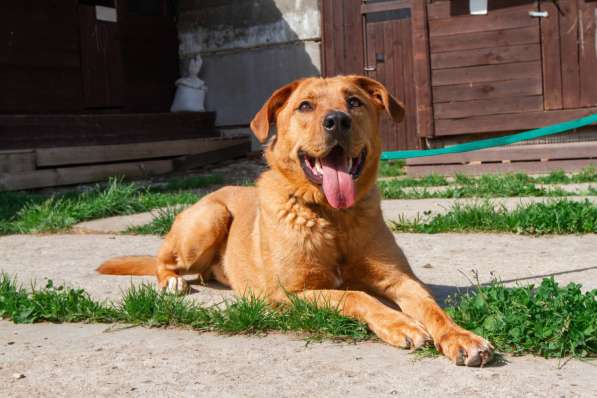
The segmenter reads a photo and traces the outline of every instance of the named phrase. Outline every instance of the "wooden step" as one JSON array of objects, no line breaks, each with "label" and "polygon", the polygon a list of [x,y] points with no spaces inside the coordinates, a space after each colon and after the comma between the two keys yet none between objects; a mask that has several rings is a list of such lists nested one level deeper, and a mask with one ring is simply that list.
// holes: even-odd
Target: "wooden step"
[{"label": "wooden step", "polygon": [[54,114],[32,115],[0,115],[0,146],[1,150],[17,149],[120,144],[199,138],[215,137],[220,135],[214,126],[215,118],[215,112],[181,112],[179,113],[89,114]]},{"label": "wooden step", "polygon": [[578,143],[528,145],[508,146],[455,154],[408,159],[406,163],[407,174],[411,176],[422,176],[431,174],[452,175],[460,173],[470,175],[477,175],[485,173],[511,172],[544,173],[556,170],[575,171],[591,165],[597,166],[597,142],[576,142]]},{"label": "wooden step", "polygon": [[[129,179],[145,178],[169,173],[176,170],[184,170],[241,157],[252,149],[249,137],[232,139],[203,139],[164,141],[148,143],[98,146],[49,148],[31,151],[7,152],[7,156],[32,156],[28,164],[20,158],[17,162],[13,159],[3,164],[8,171],[0,172],[0,191],[9,191],[88,183],[106,180],[111,177],[123,177]],[[0,152],[0,161],[4,153]]]}]

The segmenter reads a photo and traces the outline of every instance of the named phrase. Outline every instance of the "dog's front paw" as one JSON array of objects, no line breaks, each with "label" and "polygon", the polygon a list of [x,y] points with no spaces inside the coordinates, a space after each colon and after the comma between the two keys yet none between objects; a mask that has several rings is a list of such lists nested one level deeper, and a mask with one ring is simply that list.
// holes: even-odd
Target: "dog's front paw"
[{"label": "dog's front paw", "polygon": [[431,343],[432,339],[422,324],[406,316],[401,316],[396,319],[388,317],[369,325],[373,332],[383,341],[393,346],[410,349],[416,349]]},{"label": "dog's front paw", "polygon": [[466,330],[458,328],[454,328],[443,335],[435,341],[436,348],[450,359],[457,365],[463,365],[475,367],[478,366],[482,367],[491,360],[494,347],[486,340]]},{"label": "dog's front paw", "polygon": [[167,283],[164,288],[165,292],[179,295],[183,295],[189,293],[190,287],[188,283],[183,277],[179,276],[173,277],[168,277]]}]

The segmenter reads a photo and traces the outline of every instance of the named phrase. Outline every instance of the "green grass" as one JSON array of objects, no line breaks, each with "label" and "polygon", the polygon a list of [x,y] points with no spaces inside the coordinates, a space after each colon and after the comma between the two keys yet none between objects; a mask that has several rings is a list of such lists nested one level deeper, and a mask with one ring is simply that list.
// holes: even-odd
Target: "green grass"
[{"label": "green grass", "polygon": [[111,216],[137,213],[168,206],[194,203],[200,198],[192,192],[179,191],[173,192],[159,191],[141,187],[133,183],[124,183],[115,179],[109,182],[106,187],[96,186],[92,191],[81,193],[73,193],[55,196],[47,197],[22,193],[0,193],[0,234],[51,232],[66,230],[81,221]]},{"label": "green grass", "polygon": [[166,191],[172,191],[189,190],[209,187],[215,185],[222,185],[226,182],[223,176],[219,174],[214,174],[212,175],[201,175],[182,177],[172,178],[168,180],[164,189]]},{"label": "green grass", "polygon": [[158,292],[150,285],[133,286],[123,294],[121,301],[117,303],[94,301],[84,290],[54,286],[51,281],[42,289],[25,290],[6,274],[0,274],[0,318],[12,320],[16,323],[58,322],[122,323],[152,327],[174,326],[187,327],[202,331],[212,331],[230,334],[265,333],[272,331],[308,333],[310,339],[338,339],[356,341],[366,340],[372,338],[372,334],[363,323],[340,315],[337,309],[324,305],[318,306],[291,296],[290,304],[274,309],[260,299],[250,296],[235,299],[218,306],[202,306],[179,296]]},{"label": "green grass", "polygon": [[490,340],[499,351],[517,354],[531,353],[546,357],[580,357],[597,356],[597,289],[583,293],[579,284],[571,283],[562,288],[551,278],[545,278],[538,287],[532,285],[523,287],[505,288],[502,283],[495,282],[485,287],[477,288],[473,293],[461,295],[450,300],[447,312],[458,324]]},{"label": "green grass", "polygon": [[405,162],[401,160],[390,160],[388,161],[380,161],[379,172],[379,176],[389,177],[400,176],[405,174],[404,169]]},{"label": "green grass", "polygon": [[522,205],[511,211],[502,206],[497,208],[489,202],[467,205],[455,205],[448,213],[411,220],[399,220],[390,222],[390,227],[397,232],[435,233],[448,232],[508,232],[522,234],[540,235],[545,234],[570,234],[597,233],[597,205],[586,200],[578,202],[559,199],[545,202]]},{"label": "green grass", "polygon": [[176,217],[185,207],[177,206],[179,207],[172,207],[164,209],[158,209],[154,219],[148,224],[140,226],[130,227],[125,233],[139,234],[166,235],[170,229]]},{"label": "green grass", "polygon": [[[477,178],[459,175],[452,181],[448,181],[445,177],[434,175],[416,179],[412,178],[381,180],[378,183],[383,198],[388,199],[456,198],[481,197],[483,198],[496,197],[541,196],[566,196],[577,195],[577,193],[570,193],[558,188],[550,188],[537,185],[562,184],[592,182],[597,182],[597,173],[594,168],[586,168],[582,172],[569,176],[560,171],[552,172],[549,176],[537,177],[532,177],[522,173],[504,174],[487,174]],[[427,187],[446,187],[438,191],[429,191]],[[585,192],[579,193],[591,195],[595,193],[595,189],[590,189]]]},{"label": "green grass", "polygon": [[[323,339],[361,341],[375,338],[364,323],[340,315],[336,308],[325,305],[318,305],[290,296],[290,304],[274,309],[258,298],[250,296],[237,298],[217,306],[202,306],[182,297],[158,292],[148,285],[132,286],[118,303],[94,301],[84,290],[52,285],[51,281],[42,289],[33,288],[28,292],[6,274],[0,274],[0,317],[17,323],[54,322],[122,323],[151,327],[175,326],[229,334],[262,334],[274,331],[303,333],[310,339]],[[498,282],[476,287],[472,291],[449,298],[447,311],[458,324],[490,340],[498,350],[519,355],[529,353],[549,357],[589,357],[597,355],[597,290],[583,293],[580,285],[572,283],[565,287],[559,287],[553,279],[544,279],[541,285],[509,288]],[[438,354],[432,347],[425,347],[417,353],[420,358]]]}]

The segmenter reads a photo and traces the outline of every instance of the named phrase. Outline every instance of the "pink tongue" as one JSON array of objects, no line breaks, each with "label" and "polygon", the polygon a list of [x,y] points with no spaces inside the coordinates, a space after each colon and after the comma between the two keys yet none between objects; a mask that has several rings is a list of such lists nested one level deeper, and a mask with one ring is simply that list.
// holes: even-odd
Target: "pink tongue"
[{"label": "pink tongue", "polygon": [[353,179],[349,172],[347,159],[343,152],[340,148],[336,148],[326,157],[321,159],[321,163],[323,170],[323,190],[329,204],[335,208],[348,208],[354,205],[355,199],[355,188]]}]

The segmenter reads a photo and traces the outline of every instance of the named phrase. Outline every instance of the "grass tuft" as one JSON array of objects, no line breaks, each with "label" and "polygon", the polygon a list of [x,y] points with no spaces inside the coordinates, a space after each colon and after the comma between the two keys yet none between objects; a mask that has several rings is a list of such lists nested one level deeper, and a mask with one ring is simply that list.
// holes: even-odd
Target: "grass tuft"
[{"label": "grass tuft", "polygon": [[131,227],[127,229],[126,233],[135,234],[148,234],[165,236],[168,233],[176,217],[186,207],[181,206],[165,208],[156,210],[156,214],[150,223],[144,225]]},{"label": "grass tuft", "polygon": [[380,161],[379,170],[379,175],[385,177],[391,177],[400,176],[405,174],[404,167],[406,162],[402,160],[388,160],[386,161]]},{"label": "grass tuft", "polygon": [[583,293],[579,284],[571,283],[564,287],[560,287],[553,278],[545,278],[537,288],[533,285],[522,287],[506,288],[500,282],[494,282],[487,286],[478,288],[472,293],[451,298],[446,312],[461,326],[485,337],[491,341],[499,351],[517,354],[531,353],[546,357],[585,357],[597,355],[597,289]]},{"label": "grass tuft", "polygon": [[[84,290],[54,286],[51,281],[42,289],[25,290],[6,274],[0,274],[0,318],[11,320],[16,323],[63,322],[125,323],[150,327],[178,326],[203,331],[213,331],[226,334],[262,334],[273,331],[305,333],[309,339],[321,340],[325,339],[355,341],[361,341],[375,338],[366,325],[354,319],[342,316],[337,308],[305,301],[291,294],[288,304],[273,308],[260,298],[249,295],[226,302],[219,306],[205,307],[179,296],[158,292],[149,285],[132,286],[117,304],[93,301]],[[545,278],[538,287],[532,285],[507,289],[502,283],[493,282],[487,286],[476,285],[473,291],[448,298],[446,310],[459,325],[489,339],[499,351],[519,355],[529,353],[549,357],[592,357],[597,355],[597,290],[583,293],[580,285],[572,283],[562,288],[551,278]],[[424,347],[416,353],[416,357],[433,357],[439,355],[433,347]]]},{"label": "grass tuft", "polygon": [[568,234],[597,233],[597,205],[587,200],[578,202],[559,199],[542,203],[534,203],[526,205],[521,205],[510,212],[504,206],[496,208],[491,202],[484,202],[479,204],[465,205],[456,204],[450,211],[444,214],[440,214],[428,219],[405,220],[391,221],[390,226],[393,231],[400,232],[430,233],[453,232],[506,232],[535,235],[550,234]]},{"label": "grass tuft", "polygon": [[143,212],[158,208],[182,204],[193,204],[200,198],[192,192],[160,192],[147,188],[143,188],[133,183],[124,183],[117,179],[112,179],[106,187],[99,186],[88,192],[55,196],[44,198],[40,196],[10,193],[0,193],[0,234],[53,232],[66,230],[79,222],[92,219]]},{"label": "grass tuft", "polygon": [[[488,174],[477,177],[458,175],[451,181],[442,176],[432,175],[419,178],[405,178],[381,180],[377,183],[384,199],[420,199],[431,198],[506,197],[529,196],[554,196],[595,195],[595,188],[590,188],[584,192],[568,192],[560,188],[549,187],[550,184],[564,184],[597,182],[597,169],[593,167],[587,167],[578,173],[569,175],[562,171],[555,171],[546,176],[532,176],[522,173],[496,174]],[[429,190],[430,187],[446,187],[438,190]]]}]

